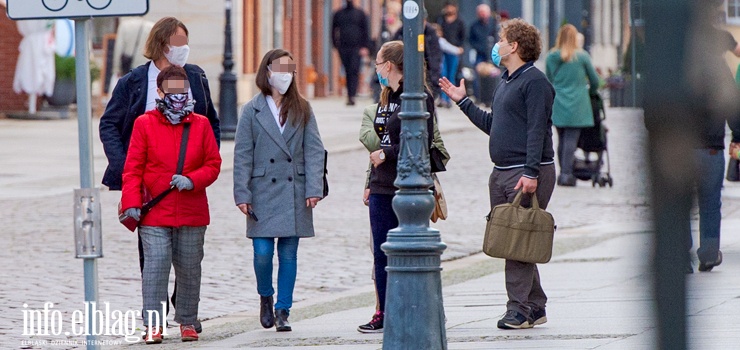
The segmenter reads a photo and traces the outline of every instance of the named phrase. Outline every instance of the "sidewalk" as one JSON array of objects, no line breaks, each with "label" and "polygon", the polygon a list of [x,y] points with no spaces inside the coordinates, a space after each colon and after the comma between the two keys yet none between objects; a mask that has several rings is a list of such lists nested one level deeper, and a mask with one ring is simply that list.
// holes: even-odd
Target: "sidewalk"
[{"label": "sidewalk", "polygon": [[[548,313],[551,322],[531,330],[503,331],[494,328],[506,302],[501,261],[479,254],[488,203],[486,186],[490,168],[486,135],[477,130],[456,108],[439,110],[439,124],[453,157],[447,172],[439,174],[447,196],[450,218],[435,224],[448,248],[443,254],[443,280],[448,321],[446,325],[450,349],[555,348],[580,349],[632,341],[651,341],[653,333],[649,274],[646,269],[650,236],[643,224],[649,220],[650,207],[646,200],[645,178],[646,160],[641,157],[646,135],[639,109],[609,109],[611,171],[615,180],[613,188],[594,188],[586,181],[573,188],[558,187],[549,208],[558,223],[553,261],[542,266],[543,284],[550,297]],[[295,331],[283,334],[261,329],[257,316],[259,303],[251,260],[251,245],[244,235],[244,216],[233,206],[232,179],[233,141],[224,141],[220,147],[224,161],[220,178],[208,191],[212,222],[206,239],[199,316],[205,323],[201,341],[190,344],[181,343],[175,327],[159,349],[205,348],[380,349],[382,336],[356,333],[356,326],[368,321],[373,312],[374,297],[370,272],[368,209],[359,201],[367,163],[367,153],[356,140],[363,106],[345,107],[341,100],[312,100],[329,158],[331,194],[315,213],[316,237],[301,243],[299,273],[291,319]],[[73,258],[71,234],[71,189],[80,186],[76,120],[50,121],[21,121],[0,119],[0,215],[7,228],[2,236],[8,243],[0,257],[0,264],[12,267],[6,271],[5,288],[1,288],[0,348],[15,348],[30,337],[21,334],[23,323],[22,304],[38,310],[49,300],[67,317],[82,306],[82,261]],[[740,285],[735,273],[740,256],[737,231],[740,226],[740,183],[727,183],[723,195],[723,249],[725,261],[714,273],[689,275],[692,288],[693,339],[719,337],[693,349],[731,349],[721,340],[737,341],[729,317],[738,307],[731,287]],[[121,193],[101,191],[105,258],[98,259],[99,299],[120,310],[138,310],[141,306],[141,286],[134,236],[117,223],[115,209]],[[99,183],[106,161],[94,126],[95,184]],[[63,335],[32,337],[44,341],[69,339]],[[619,349],[649,348],[627,344]],[[102,337],[107,340],[122,341],[121,337]],[[129,349],[129,345],[103,347]]]},{"label": "sidewalk", "polygon": [[[651,288],[652,282],[649,267],[651,234],[637,227],[603,225],[585,228],[581,231],[598,232],[605,240],[590,247],[554,256],[550,263],[539,265],[543,285],[548,295],[548,323],[528,330],[498,330],[495,325],[505,310],[506,296],[502,261],[479,254],[443,264],[445,282],[458,275],[483,270],[490,272],[485,276],[443,287],[448,349],[553,349],[646,350],[655,348],[656,329],[653,319]],[[228,317],[228,321],[218,319],[204,322],[204,332],[199,343],[185,344],[178,342],[177,335],[157,348],[238,349],[374,350],[382,348],[382,334],[362,334],[356,331],[356,326],[367,321],[375,308],[366,300],[367,305],[306,318],[312,307],[296,308],[293,312],[292,332],[280,333],[259,328],[256,314]],[[688,335],[691,349],[729,350],[738,348],[740,336],[735,318],[740,311],[740,275],[736,273],[740,267],[740,236],[730,234],[740,223],[739,219],[723,221],[723,244],[724,262],[712,272],[687,275],[688,299]],[[251,322],[254,330],[216,340],[222,332],[237,323]],[[579,235],[578,231],[564,234]]]}]

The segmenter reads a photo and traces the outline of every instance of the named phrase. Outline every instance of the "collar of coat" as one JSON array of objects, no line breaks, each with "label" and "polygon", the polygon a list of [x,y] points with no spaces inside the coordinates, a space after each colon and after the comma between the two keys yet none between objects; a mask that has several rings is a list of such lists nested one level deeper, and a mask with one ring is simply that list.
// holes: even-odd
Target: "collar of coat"
[{"label": "collar of coat", "polygon": [[259,124],[267,131],[267,133],[275,142],[287,155],[293,157],[288,146],[288,143],[295,134],[298,128],[290,122],[286,121],[284,131],[281,133],[276,121],[267,103],[266,96],[262,93],[258,93],[252,100],[252,105],[255,111],[254,115]]}]

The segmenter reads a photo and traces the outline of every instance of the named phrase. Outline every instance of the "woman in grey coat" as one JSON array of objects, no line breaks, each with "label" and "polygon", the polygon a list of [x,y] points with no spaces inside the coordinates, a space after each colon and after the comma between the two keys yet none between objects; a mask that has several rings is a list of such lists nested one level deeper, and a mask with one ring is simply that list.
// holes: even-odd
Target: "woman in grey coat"
[{"label": "woman in grey coat", "polygon": [[[234,166],[234,196],[236,205],[247,217],[247,237],[252,239],[254,250],[254,266],[261,303],[260,308],[260,320],[263,327],[270,328],[275,324],[277,331],[291,331],[288,319],[297,272],[297,251],[299,238],[314,236],[312,210],[323,196],[324,149],[315,117],[309,104],[299,93],[294,79],[296,66],[290,53],[281,49],[273,49],[265,55],[257,72],[256,83],[261,92],[242,108],[235,137]],[[278,257],[278,293],[273,314],[273,298],[274,290],[272,282],[273,257],[276,237]]]}]

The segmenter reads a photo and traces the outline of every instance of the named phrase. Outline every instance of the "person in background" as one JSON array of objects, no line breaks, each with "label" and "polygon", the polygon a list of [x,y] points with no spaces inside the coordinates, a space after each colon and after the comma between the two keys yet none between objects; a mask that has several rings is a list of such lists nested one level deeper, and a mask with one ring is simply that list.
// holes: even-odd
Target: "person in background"
[{"label": "person in background", "polygon": [[[476,7],[476,12],[478,20],[471,25],[468,42],[475,51],[475,61],[472,62],[474,67],[477,67],[480,62],[491,62],[490,56],[491,50],[494,44],[497,40],[497,36],[498,24],[493,16],[489,5],[485,4],[481,4]],[[485,102],[487,105],[490,100],[491,96],[482,96],[481,79],[476,79],[474,83],[475,98],[477,103]]]},{"label": "person in background", "polygon": [[[379,333],[383,331],[387,278],[387,257],[380,247],[386,241],[389,230],[398,226],[398,220],[392,206],[392,201],[397,189],[394,184],[397,174],[397,163],[401,151],[400,146],[401,121],[398,115],[401,110],[401,95],[403,91],[403,41],[390,41],[382,46],[376,58],[375,67],[380,82],[384,87],[373,121],[373,129],[380,141],[378,149],[370,153],[371,168],[368,200],[370,221],[373,238],[373,247],[375,282],[375,288],[378,298],[378,309],[369,322],[358,327],[358,331],[364,333]],[[427,148],[431,147],[434,134],[434,121],[435,109],[433,96],[427,88],[426,110],[430,115],[427,121]],[[367,144],[374,145],[374,141]]]},{"label": "person in background", "polygon": [[[494,165],[489,180],[489,185],[491,208],[501,204],[512,202],[518,191],[528,194],[535,193],[540,207],[546,209],[555,185],[555,173],[551,115],[555,91],[543,72],[533,66],[540,54],[542,45],[539,32],[536,27],[520,19],[511,19],[502,26],[501,39],[494,46],[491,53],[493,63],[506,69],[495,91],[491,112],[481,110],[467,97],[463,78],[457,87],[447,79],[442,77],[440,84],[443,90],[460,108],[473,124],[489,136],[489,154]],[[505,277],[508,300],[504,317],[498,321],[497,327],[503,329],[516,329],[529,328],[547,322],[545,307],[548,300],[540,282],[540,275],[536,264],[510,260],[505,260]],[[522,206],[530,206],[531,196],[524,196]]]},{"label": "person in background", "polygon": [[546,74],[556,91],[552,115],[552,121],[556,128],[559,140],[557,150],[560,172],[556,183],[561,186],[575,186],[577,181],[573,173],[575,154],[581,130],[594,125],[594,119],[590,96],[597,93],[599,85],[599,78],[592,64],[589,54],[578,47],[577,30],[572,24],[564,24],[560,29],[558,33],[555,46],[547,56],[546,61]]},{"label": "person in background", "polygon": [[[148,36],[152,29],[154,23],[141,17],[123,17],[120,20],[117,30],[113,53],[113,62],[112,71],[116,77],[120,77],[124,75],[134,68],[146,63],[147,59],[141,53],[145,45]],[[124,63],[129,57],[130,61]],[[123,67],[123,65],[128,65],[128,67]]]},{"label": "person in background", "polygon": [[[143,245],[144,267],[142,271],[143,319],[146,329],[144,339],[147,344],[162,343],[162,329],[166,315],[161,315],[162,304],[167,302],[170,266],[174,264],[178,296],[173,302],[175,309],[175,322],[180,323],[181,341],[197,341],[199,337],[195,327],[197,321],[201,279],[201,264],[204,254],[204,235],[210,220],[206,188],[216,181],[220,171],[221,158],[209,121],[206,117],[193,112],[195,102],[188,97],[188,75],[182,67],[172,65],[163,69],[157,76],[157,106],[135,120],[124,169],[121,207],[128,216],[140,221],[139,236]],[[177,189],[168,194],[143,217],[141,211],[144,201],[142,193],[147,192],[156,196],[170,190],[170,186]],[[186,145],[181,173],[177,172],[182,154],[180,148]],[[182,140],[186,125],[190,129],[186,140]]]},{"label": "person in background", "polygon": [[[113,191],[121,190],[123,169],[135,120],[146,112],[155,109],[158,96],[156,79],[159,73],[167,67],[174,65],[184,67],[188,78],[188,98],[194,102],[194,112],[207,117],[217,143],[220,144],[220,127],[218,115],[211,99],[209,84],[204,71],[197,65],[187,64],[190,49],[188,45],[189,32],[184,23],[173,17],[164,17],[154,24],[144,45],[144,55],[149,61],[124,75],[117,83],[103,114],[100,119],[99,130],[100,137],[108,163],[101,183]],[[140,239],[138,245],[141,271],[144,267],[144,257],[142,244]],[[196,329],[200,331],[200,323],[196,323]],[[173,292],[172,303],[177,293]]]},{"label": "person in background", "polygon": [[369,25],[367,16],[363,10],[355,7],[354,0],[346,0],[346,6],[335,13],[332,22],[332,34],[333,44],[339,54],[345,72],[347,92],[347,105],[351,106],[355,105],[355,99],[359,83],[359,73],[361,65],[361,59],[368,56],[368,47],[370,43]]},{"label": "person in background", "polygon": [[[711,89],[700,89],[705,95],[701,97],[716,104],[715,109],[706,111],[699,127],[699,143],[694,151],[697,176],[695,177],[696,195],[699,212],[699,246],[696,251],[699,262],[698,271],[709,272],[724,261],[720,248],[722,208],[721,196],[725,167],[725,143],[726,129],[728,125],[732,133],[730,152],[740,147],[740,118],[737,113],[736,101],[738,97],[737,90],[733,90],[730,96],[717,95],[720,91],[727,90],[720,88],[732,85],[732,73],[724,58],[726,52],[731,52],[735,57],[740,57],[740,46],[731,33],[721,27],[724,23],[723,7],[724,1],[714,0],[708,3],[715,12],[713,25],[706,31],[708,43],[711,51],[703,54],[702,63],[712,72],[706,72],[704,77],[711,81]],[[692,235],[688,234],[685,238],[685,242],[687,255],[693,245]],[[691,259],[687,257],[686,273],[694,273]],[[732,104],[733,111],[724,111],[724,99]]]},{"label": "person in background", "polygon": [[[241,109],[235,137],[234,162],[234,197],[236,205],[247,218],[247,237],[251,239],[254,250],[253,262],[257,283],[257,291],[260,296],[260,323],[265,328],[275,327],[278,332],[293,330],[288,320],[293,300],[293,294],[297,273],[297,251],[300,238],[314,237],[313,210],[323,197],[324,150],[315,116],[308,101],[300,95],[295,79],[296,65],[290,53],[281,49],[273,49],[265,54],[257,71],[256,84],[260,92]],[[277,301],[272,309],[275,291],[273,285],[273,259],[276,240],[278,259],[277,288]]]},{"label": "person in background", "polygon": [[[441,33],[440,38],[445,40],[448,44],[457,48],[453,50],[441,40],[440,45],[444,54],[442,70],[442,75],[452,81],[456,81],[459,64],[459,58],[462,53],[465,40],[465,33],[466,29],[464,24],[458,16],[458,8],[453,2],[447,2],[443,8],[442,14],[437,22],[441,27]],[[451,107],[451,101],[447,95],[441,94],[441,103],[437,106]]]}]

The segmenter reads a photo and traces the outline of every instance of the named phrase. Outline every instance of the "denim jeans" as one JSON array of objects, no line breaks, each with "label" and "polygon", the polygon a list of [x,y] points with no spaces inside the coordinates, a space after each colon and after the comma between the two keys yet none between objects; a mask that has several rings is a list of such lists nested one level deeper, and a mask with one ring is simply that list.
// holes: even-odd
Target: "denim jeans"
[{"label": "denim jeans", "polygon": [[[453,84],[457,84],[456,80],[456,76],[458,68],[459,62],[459,56],[454,54],[444,53],[444,58],[442,68],[442,75],[450,80]],[[450,98],[446,94],[442,93],[441,96],[442,100],[446,102],[450,102]]]},{"label": "denim jeans", "polygon": [[380,247],[387,239],[388,230],[398,227],[398,220],[392,206],[393,195],[371,194],[369,197],[369,210],[371,229],[373,237],[373,245],[375,284],[378,300],[379,311],[384,311],[386,295],[387,277],[387,257]]},{"label": "denim jeans", "polygon": [[[278,291],[277,300],[275,304],[275,309],[281,309],[289,311],[292,306],[293,294],[297,272],[297,253],[299,237],[283,237],[277,238],[278,266]],[[273,270],[273,261],[275,238],[253,238],[254,258],[254,266],[257,282],[257,290],[260,296],[266,297],[271,296],[275,293],[272,282]]]},{"label": "denim jeans", "polygon": [[576,151],[580,135],[582,128],[560,127],[556,128],[558,135],[558,145],[557,149],[559,166],[560,166],[560,175],[572,175],[575,157],[575,151]]},{"label": "denim jeans", "polygon": [[723,150],[705,149],[694,149],[697,164],[699,171],[697,183],[697,191],[699,211],[699,219],[700,243],[697,253],[698,257],[701,262],[712,262],[717,260],[720,243],[721,209],[721,191],[723,183],[725,158]]}]

